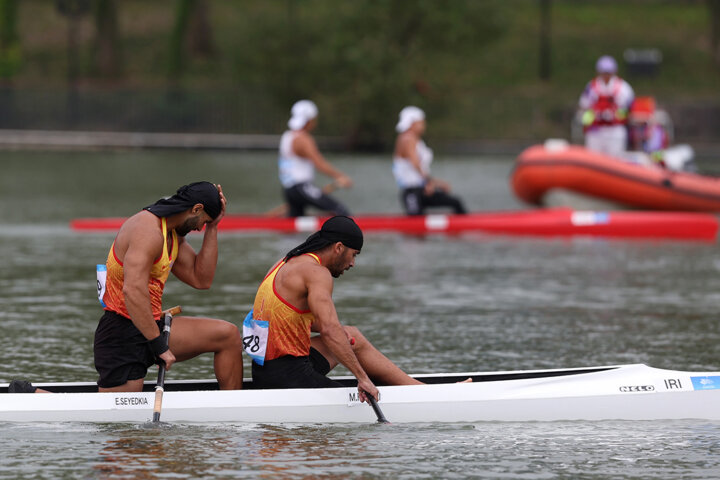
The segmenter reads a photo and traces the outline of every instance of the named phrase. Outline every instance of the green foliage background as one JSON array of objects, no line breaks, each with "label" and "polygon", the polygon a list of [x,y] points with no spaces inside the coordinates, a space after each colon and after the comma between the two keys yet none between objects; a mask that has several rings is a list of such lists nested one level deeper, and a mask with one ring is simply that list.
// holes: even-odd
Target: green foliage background
[{"label": "green foliage background", "polygon": [[[429,136],[444,139],[520,139],[567,136],[569,118],[584,85],[593,74],[595,59],[604,53],[617,57],[623,74],[628,74],[621,59],[626,48],[659,48],[664,58],[657,76],[628,77],[638,94],[656,96],[660,103],[671,108],[688,104],[719,107],[720,69],[713,63],[710,48],[710,14],[706,2],[698,0],[653,1],[643,0],[554,0],[551,4],[551,75],[548,81],[539,80],[540,2],[527,0],[260,0],[208,1],[215,53],[206,57],[187,54],[181,63],[171,61],[169,48],[179,7],[175,0],[126,0],[116,1],[122,68],[117,78],[95,77],[92,61],[94,31],[92,17],[84,16],[78,23],[80,78],[75,88],[103,93],[109,98],[119,91],[161,92],[166,89],[184,92],[184,101],[157,100],[164,108],[148,115],[185,115],[196,120],[186,128],[272,134],[283,128],[291,103],[300,98],[312,98],[321,110],[319,134],[344,136],[353,147],[389,145],[398,111],[407,104],[416,104],[429,112]],[[8,82],[16,90],[62,92],[67,85],[67,23],[50,0],[24,0],[19,3],[17,29],[23,60]],[[239,104],[243,120],[232,119],[240,114],[217,107],[220,96],[226,105]],[[201,120],[214,114],[228,117],[213,122]]]}]

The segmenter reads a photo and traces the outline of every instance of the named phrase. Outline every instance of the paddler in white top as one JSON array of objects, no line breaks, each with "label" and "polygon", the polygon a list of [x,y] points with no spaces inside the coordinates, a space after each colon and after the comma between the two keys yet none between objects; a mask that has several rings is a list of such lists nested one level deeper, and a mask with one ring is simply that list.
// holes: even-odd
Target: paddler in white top
[{"label": "paddler in white top", "polygon": [[460,199],[449,194],[450,188],[449,183],[430,177],[430,165],[433,159],[433,151],[427,147],[422,138],[426,128],[425,114],[420,108],[413,106],[407,106],[401,110],[396,130],[399,134],[396,141],[393,162],[393,174],[400,190],[400,198],[407,215],[423,215],[427,207],[451,207],[456,214],[465,214],[466,210]]},{"label": "paddler in white top", "polygon": [[333,188],[352,188],[353,182],[351,178],[330,164],[320,153],[315,141],[310,132],[317,126],[318,107],[311,100],[300,100],[294,104],[291,110],[291,117],[288,123],[289,130],[282,135],[279,150],[279,178],[284,190],[284,197],[289,207],[288,216],[292,217],[303,216],[307,206],[312,206],[324,212],[328,212],[337,215],[350,215],[348,208],[313,184],[315,169],[334,179],[332,184]]}]

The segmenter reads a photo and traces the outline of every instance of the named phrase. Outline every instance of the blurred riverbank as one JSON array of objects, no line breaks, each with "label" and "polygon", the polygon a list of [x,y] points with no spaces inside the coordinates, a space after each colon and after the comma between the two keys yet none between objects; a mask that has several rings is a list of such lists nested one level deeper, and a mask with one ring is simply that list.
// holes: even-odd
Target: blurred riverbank
[{"label": "blurred riverbank", "polygon": [[[280,135],[256,134],[125,132],[32,130],[0,129],[0,150],[113,150],[136,149],[213,150],[223,151],[244,150],[253,151],[276,150],[279,144]],[[453,155],[516,155],[526,148],[542,141],[501,139],[479,139],[475,140],[449,140],[432,142],[434,149],[439,153]],[[720,143],[705,142],[691,144],[699,161],[720,161]],[[321,136],[316,139],[322,151],[333,152],[348,152],[347,146],[342,137]]]}]

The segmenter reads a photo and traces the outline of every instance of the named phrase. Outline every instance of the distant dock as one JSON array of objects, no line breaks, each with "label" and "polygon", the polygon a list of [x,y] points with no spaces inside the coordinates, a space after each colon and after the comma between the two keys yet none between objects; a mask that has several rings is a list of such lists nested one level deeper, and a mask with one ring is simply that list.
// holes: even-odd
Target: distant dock
[{"label": "distant dock", "polygon": [[41,130],[0,130],[0,148],[9,149],[66,149],[70,150],[83,149],[207,149],[228,150],[269,150],[278,148],[280,135],[259,135],[184,133],[119,132],[69,131]]},{"label": "distant dock", "polygon": [[[0,150],[84,150],[151,149],[212,150],[261,150],[272,151],[277,150],[281,135],[261,134],[180,133],[144,132],[124,132],[0,129]],[[531,145],[543,141],[530,139],[500,140],[481,139],[467,140],[456,139],[445,141],[432,141],[436,150],[448,154],[503,155],[515,156]],[[720,161],[720,144],[712,143],[692,144],[697,159]],[[342,137],[330,137],[318,136],[316,140],[320,148],[325,151],[346,152],[350,150]]]}]

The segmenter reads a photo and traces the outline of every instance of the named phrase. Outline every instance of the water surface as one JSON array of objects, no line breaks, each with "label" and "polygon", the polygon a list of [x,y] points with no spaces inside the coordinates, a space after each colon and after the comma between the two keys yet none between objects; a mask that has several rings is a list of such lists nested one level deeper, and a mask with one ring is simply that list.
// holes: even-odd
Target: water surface
[{"label": "water surface", "polygon": [[[717,308],[720,298],[720,265],[715,246],[702,243],[515,238],[477,234],[449,237],[369,234],[356,266],[336,282],[334,296],[342,322],[356,326],[403,369],[414,372],[530,369],[634,363],[684,370],[719,370]],[[0,478],[518,478],[718,478],[720,424],[694,421],[674,422],[590,422],[382,425],[172,425],[153,430],[136,425],[44,424],[0,424]],[[4,152],[0,161],[0,322],[4,339],[0,354],[0,383],[21,376],[37,381],[95,381],[91,339],[101,312],[95,294],[94,265],[104,260],[114,235],[70,232],[67,222],[76,217],[127,216],[187,182],[205,179],[223,184],[232,213],[262,213],[281,203],[274,154],[257,153],[99,152]],[[187,314],[214,316],[239,324],[251,305],[257,285],[271,263],[303,240],[306,235],[222,234],[216,281],[209,291],[196,291],[172,279],[167,285],[165,305],[182,304]],[[496,157],[438,158],[434,173],[450,181],[471,210],[507,210],[527,208],[514,199],[507,183],[513,159]],[[401,212],[388,160],[381,156],[338,156],[329,158],[356,179],[355,189],[337,193],[356,212]],[[171,379],[209,378],[213,375],[210,355],[173,366]],[[201,237],[192,235],[189,241],[198,248]]]}]

